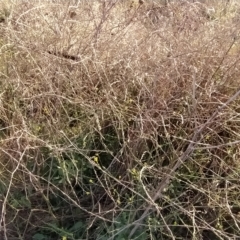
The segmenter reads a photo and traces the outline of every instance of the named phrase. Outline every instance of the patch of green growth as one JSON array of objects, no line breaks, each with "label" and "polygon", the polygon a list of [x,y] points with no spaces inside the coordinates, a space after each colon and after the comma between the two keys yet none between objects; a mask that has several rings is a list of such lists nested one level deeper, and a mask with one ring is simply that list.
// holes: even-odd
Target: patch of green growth
[{"label": "patch of green growth", "polygon": [[[131,209],[120,212],[113,220],[113,224],[109,224],[105,223],[101,229],[97,230],[101,232],[97,235],[97,239],[102,240],[114,239],[115,240],[126,240],[130,239],[128,237],[132,229],[131,224],[133,222],[135,215],[134,209]],[[139,230],[135,232],[135,233],[132,237],[132,239],[137,239],[144,240],[148,238],[148,227],[144,224]]]}]

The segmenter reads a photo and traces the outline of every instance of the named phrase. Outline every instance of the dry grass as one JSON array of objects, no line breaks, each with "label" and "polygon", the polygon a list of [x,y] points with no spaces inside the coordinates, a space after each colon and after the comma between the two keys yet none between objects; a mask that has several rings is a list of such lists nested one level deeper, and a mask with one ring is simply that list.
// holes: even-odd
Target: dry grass
[{"label": "dry grass", "polygon": [[155,239],[240,239],[239,170],[240,149],[239,122],[239,99],[240,71],[239,22],[240,6],[237,1],[171,1],[166,5],[153,0],[142,3],[128,1],[43,1],[8,1],[1,6],[0,13],[0,165],[1,239]]}]

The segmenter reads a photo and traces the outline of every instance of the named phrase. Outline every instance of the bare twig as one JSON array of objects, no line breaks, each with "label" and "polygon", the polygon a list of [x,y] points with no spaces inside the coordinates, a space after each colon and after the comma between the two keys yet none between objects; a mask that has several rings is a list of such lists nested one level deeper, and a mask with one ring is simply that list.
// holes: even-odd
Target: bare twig
[{"label": "bare twig", "polygon": [[[156,193],[152,199],[155,202],[157,199],[162,198],[162,193],[163,191],[168,185],[178,169],[190,156],[195,149],[196,145],[202,140],[201,134],[205,129],[211,125],[219,113],[220,112],[240,95],[240,90],[238,90],[229,100],[216,110],[215,111],[209,119],[197,130],[195,132],[191,140],[191,142],[184,153],[176,160],[176,164],[174,165],[172,169],[170,169],[169,173],[165,175],[165,176],[160,183],[157,189]],[[147,207],[147,208],[142,215],[138,220],[134,222],[135,227],[132,230],[129,235],[129,239],[132,239],[131,238],[140,226],[141,222],[149,215],[149,212],[152,207],[151,205]]]}]

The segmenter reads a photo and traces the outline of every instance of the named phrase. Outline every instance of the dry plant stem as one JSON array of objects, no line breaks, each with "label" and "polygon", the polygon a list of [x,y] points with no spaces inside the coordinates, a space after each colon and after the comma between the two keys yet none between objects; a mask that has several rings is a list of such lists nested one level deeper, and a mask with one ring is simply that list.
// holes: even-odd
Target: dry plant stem
[{"label": "dry plant stem", "polygon": [[[163,197],[162,193],[163,191],[167,186],[177,170],[190,156],[194,150],[196,145],[200,142],[202,138],[201,135],[205,128],[212,124],[214,120],[217,116],[219,112],[220,112],[229,104],[237,98],[240,94],[240,88],[229,100],[216,110],[208,120],[200,127],[195,132],[191,140],[191,142],[185,152],[176,160],[176,164],[174,165],[172,169],[170,169],[169,173],[165,175],[159,185],[156,193],[152,199],[154,202],[158,199]],[[129,235],[129,239],[131,238],[138,229],[142,221],[148,216],[149,212],[152,208],[150,204],[139,219],[133,223],[135,226],[132,230]]]},{"label": "dry plant stem", "polygon": [[[18,161],[17,160],[17,165],[15,169],[12,171],[10,179],[9,184],[6,195],[5,196],[2,206],[0,222],[0,232],[4,231],[4,239],[8,240],[7,235],[7,233],[5,220],[6,210],[7,202],[10,192],[14,176],[17,171],[21,165],[21,162],[25,154],[26,149],[22,152],[20,157]],[[20,136],[19,140],[21,138]]]},{"label": "dry plant stem", "polygon": [[[1,159],[0,163],[2,200],[0,198],[0,239],[31,239],[38,236],[60,238],[64,232],[76,239],[114,239],[124,237],[128,239],[180,238],[205,239],[207,234],[219,239],[235,239],[239,237],[240,228],[237,202],[239,187],[239,168],[240,142],[239,127],[240,117],[238,108],[240,97],[239,77],[240,72],[239,3],[235,0],[204,0],[194,1],[142,0],[52,1],[17,1],[5,0],[9,6],[0,6],[0,17],[5,19],[0,25],[0,85],[0,145]],[[182,185],[175,184],[182,172]],[[173,215],[176,221],[172,222]]]}]

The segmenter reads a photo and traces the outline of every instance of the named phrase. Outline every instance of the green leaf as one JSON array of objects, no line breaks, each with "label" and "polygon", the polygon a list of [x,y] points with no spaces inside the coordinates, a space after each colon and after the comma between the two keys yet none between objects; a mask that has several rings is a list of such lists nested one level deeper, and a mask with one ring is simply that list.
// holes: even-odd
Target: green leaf
[{"label": "green leaf", "polygon": [[71,232],[78,231],[84,227],[84,224],[80,221],[76,223],[68,230]]},{"label": "green leaf", "polygon": [[48,236],[38,233],[33,236],[33,240],[47,240],[48,238],[46,237]]}]

